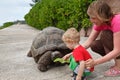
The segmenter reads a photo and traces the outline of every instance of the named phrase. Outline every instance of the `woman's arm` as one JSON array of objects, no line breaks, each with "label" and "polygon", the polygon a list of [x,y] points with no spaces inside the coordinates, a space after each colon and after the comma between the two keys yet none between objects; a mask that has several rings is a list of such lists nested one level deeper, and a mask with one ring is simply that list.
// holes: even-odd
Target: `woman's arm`
[{"label": "woman's arm", "polygon": [[95,65],[103,63],[115,58],[120,55],[120,32],[117,32],[113,34],[113,46],[114,46],[113,50],[106,55],[96,60],[95,59],[95,63],[94,61]]},{"label": "woman's arm", "polygon": [[81,80],[82,78],[83,73],[85,68],[85,61],[81,61],[78,63],[80,63],[77,76],[76,79],[77,80]]},{"label": "woman's arm", "polygon": [[97,31],[93,29],[90,35],[86,41],[86,42],[81,45],[86,48],[86,49],[90,47],[91,43],[96,39],[100,32]]}]

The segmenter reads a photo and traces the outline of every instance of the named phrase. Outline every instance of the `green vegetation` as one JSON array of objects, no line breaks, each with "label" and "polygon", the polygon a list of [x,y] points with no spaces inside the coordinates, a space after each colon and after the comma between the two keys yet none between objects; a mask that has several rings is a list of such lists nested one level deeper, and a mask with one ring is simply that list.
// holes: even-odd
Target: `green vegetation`
[{"label": "green vegetation", "polygon": [[0,29],[2,29],[10,26],[16,24],[25,24],[27,23],[23,20],[15,20],[17,21],[10,22],[6,22],[2,25],[4,26],[0,26]]},{"label": "green vegetation", "polygon": [[0,29],[2,29],[10,26],[14,24],[13,22],[7,22],[3,24],[4,25],[0,27]]},{"label": "green vegetation", "polygon": [[63,60],[63,58],[57,58],[53,61],[55,62],[66,63],[70,63],[70,60]]},{"label": "green vegetation", "polygon": [[75,27],[78,31],[79,30],[82,28],[86,29],[91,26],[91,24],[88,17],[87,13],[87,9],[89,5],[93,0],[41,0],[41,1],[36,3],[32,8],[29,13],[24,16],[26,17],[24,17],[27,24],[34,27],[38,29],[42,29],[49,26],[54,26],[65,30],[71,27]]}]

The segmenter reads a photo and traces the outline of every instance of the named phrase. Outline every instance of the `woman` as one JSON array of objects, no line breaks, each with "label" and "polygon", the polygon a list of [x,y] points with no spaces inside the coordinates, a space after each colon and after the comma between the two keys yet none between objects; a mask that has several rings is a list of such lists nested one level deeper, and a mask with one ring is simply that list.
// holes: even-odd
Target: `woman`
[{"label": "woman", "polygon": [[[105,2],[98,0],[100,1],[95,1],[91,3],[89,7],[87,12],[90,18],[90,20],[93,24],[93,29],[89,37],[84,44],[82,44],[86,49],[90,47],[91,47],[92,50],[98,53],[104,57],[102,57],[95,60],[91,59],[90,59],[86,61],[86,67],[92,67],[97,65],[100,64],[104,63],[112,59],[116,60],[115,61],[115,65],[111,67],[108,71],[105,72],[105,76],[116,76],[120,75],[120,14],[116,14],[116,15],[112,13],[112,11],[108,4],[105,3]],[[101,35],[99,40],[96,40],[96,39],[100,32],[101,32]]]}]

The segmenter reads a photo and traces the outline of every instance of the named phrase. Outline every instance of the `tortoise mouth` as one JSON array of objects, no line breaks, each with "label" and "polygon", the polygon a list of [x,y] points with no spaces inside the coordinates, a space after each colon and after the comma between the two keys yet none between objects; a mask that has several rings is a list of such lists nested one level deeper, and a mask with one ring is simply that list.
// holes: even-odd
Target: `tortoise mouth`
[{"label": "tortoise mouth", "polygon": [[51,54],[51,59],[54,60],[57,58],[60,58],[64,56],[58,51],[53,51]]}]

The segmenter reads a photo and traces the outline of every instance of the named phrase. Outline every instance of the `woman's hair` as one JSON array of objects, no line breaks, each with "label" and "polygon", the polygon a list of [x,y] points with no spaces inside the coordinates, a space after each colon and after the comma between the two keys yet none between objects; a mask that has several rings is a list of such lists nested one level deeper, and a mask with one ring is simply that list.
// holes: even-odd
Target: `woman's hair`
[{"label": "woman's hair", "polygon": [[79,42],[80,40],[80,33],[74,28],[70,28],[63,34],[62,39],[64,42],[71,42],[71,41],[75,42]]},{"label": "woman's hair", "polygon": [[103,1],[99,1],[101,0],[97,1],[94,1],[90,4],[88,8],[87,13],[89,16],[96,17],[104,22],[109,22],[111,18],[113,15],[112,11],[109,5]]}]

